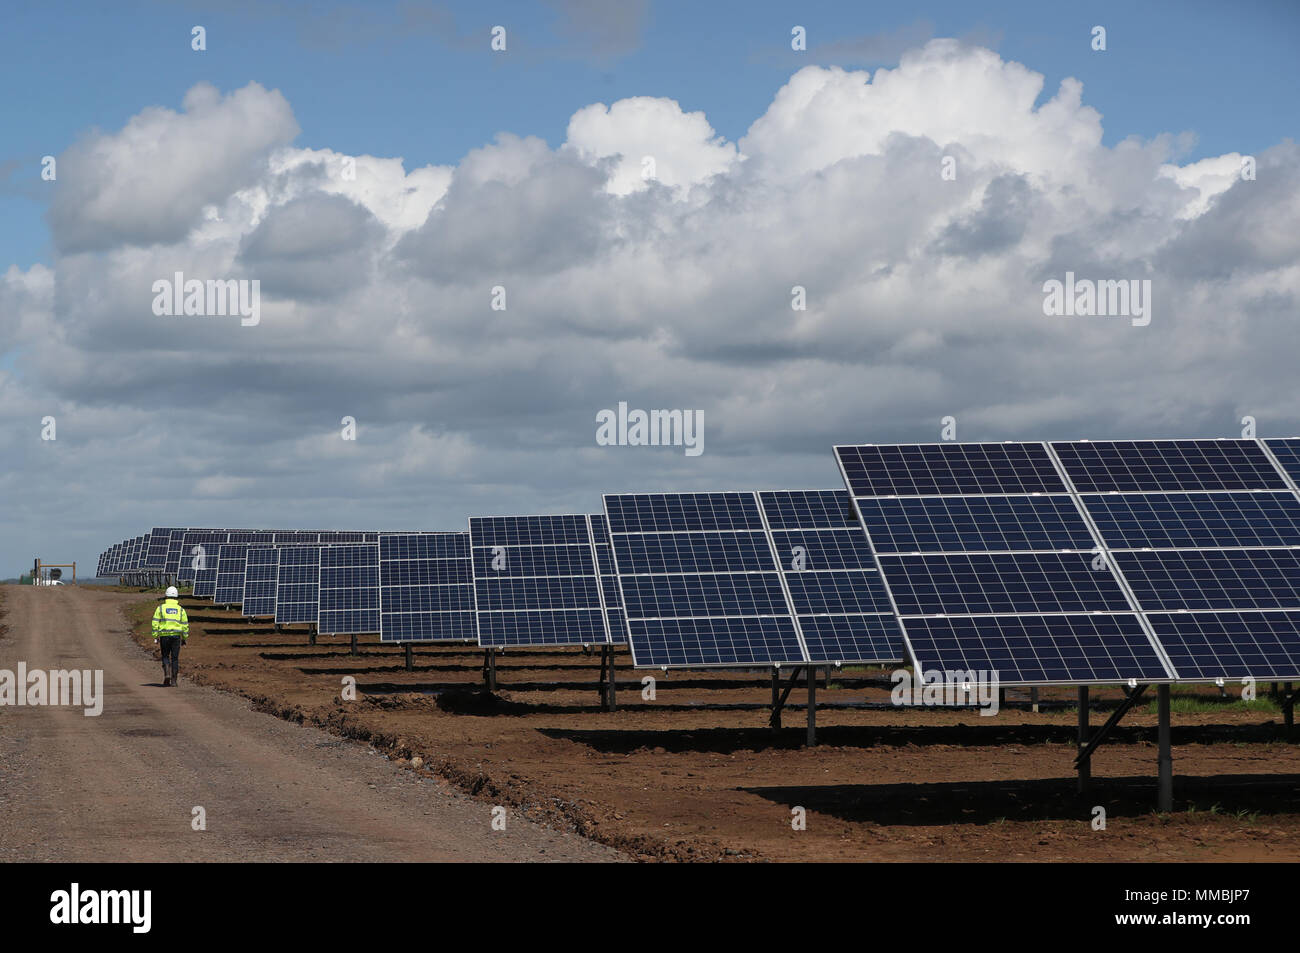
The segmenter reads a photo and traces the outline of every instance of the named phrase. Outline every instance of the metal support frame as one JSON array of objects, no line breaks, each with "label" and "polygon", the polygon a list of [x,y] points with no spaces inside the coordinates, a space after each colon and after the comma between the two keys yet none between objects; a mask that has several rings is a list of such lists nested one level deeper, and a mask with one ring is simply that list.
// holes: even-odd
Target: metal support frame
[{"label": "metal support frame", "polygon": [[1149,686],[1144,684],[1126,692],[1126,696],[1099,731],[1089,739],[1085,740],[1087,725],[1086,705],[1082,704],[1086,698],[1086,688],[1080,688],[1080,699],[1081,703],[1079,724],[1081,748],[1074,762],[1080,773],[1080,792],[1084,791],[1086,779],[1090,776],[1090,762],[1091,756],[1133,706],[1145,693]]},{"label": "metal support frame", "polygon": [[809,666],[805,669],[808,696],[807,711],[807,729],[806,746],[811,747],[816,746],[816,685],[817,667]]},{"label": "metal support frame", "polygon": [[405,668],[408,672],[413,671],[413,645],[409,643],[404,644]]},{"label": "metal support frame", "polygon": [[350,656],[357,656],[358,652],[358,636],[356,633],[352,633],[350,639]]},{"label": "metal support frame", "polygon": [[[806,669],[811,672],[811,666],[795,666],[792,670],[790,680],[778,695],[779,683],[779,670],[774,667],[772,689],[773,694],[772,705],[772,710],[769,722],[774,733],[781,728],[781,713],[788,699],[800,676]],[[813,676],[809,675],[809,683],[810,702],[815,696],[815,689],[813,685]],[[813,716],[811,713],[809,730],[811,739],[814,731],[812,720]],[[809,743],[815,743],[814,739]]]},{"label": "metal support frame", "polygon": [[1076,764],[1078,771],[1078,793],[1085,793],[1090,777],[1090,758],[1083,758],[1083,752],[1088,742],[1089,730],[1089,686],[1078,686],[1078,754],[1076,760]]},{"label": "metal support frame", "polygon": [[1281,705],[1286,729],[1290,732],[1294,727],[1294,710],[1296,702],[1300,699],[1300,689],[1293,690],[1293,683],[1287,682],[1284,686],[1284,691],[1281,698]]},{"label": "metal support frame", "polygon": [[495,648],[486,648],[485,653],[483,671],[485,685],[488,691],[495,692],[497,688]]},{"label": "metal support frame", "polygon": [[609,645],[601,645],[601,652],[599,694],[602,706],[607,711],[615,711],[617,706],[616,687],[616,677],[614,669],[613,646]]},{"label": "metal support frame", "polygon": [[312,623],[309,626],[309,644],[313,646],[317,645],[317,640],[318,630],[316,624]]},{"label": "metal support frame", "polygon": [[1173,801],[1172,788],[1172,767],[1170,717],[1170,685],[1160,684],[1157,691],[1158,705],[1158,812],[1166,814],[1172,812]]}]

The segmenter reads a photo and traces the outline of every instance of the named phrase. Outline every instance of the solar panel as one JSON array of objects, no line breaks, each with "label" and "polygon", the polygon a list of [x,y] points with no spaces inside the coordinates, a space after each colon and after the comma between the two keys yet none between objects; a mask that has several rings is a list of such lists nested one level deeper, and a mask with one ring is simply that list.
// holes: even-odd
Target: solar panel
[{"label": "solar panel", "polygon": [[1134,606],[1114,565],[1101,556],[1104,551],[1047,446],[1038,442],[877,447],[835,447],[836,455],[876,556],[887,596],[897,611],[908,651],[919,672],[996,672],[1002,684],[1085,684],[1128,680],[1169,680],[1172,676],[1159,646]]},{"label": "solar panel", "polygon": [[218,546],[217,573],[215,577],[213,603],[224,605],[242,605],[248,544],[235,543]]},{"label": "solar panel", "polygon": [[1270,438],[1262,441],[1272,454],[1293,483],[1300,483],[1300,438]]},{"label": "solar panel", "polygon": [[277,586],[279,549],[275,547],[250,547],[247,552],[242,603],[242,613],[246,618],[271,617],[275,616]]},{"label": "solar panel", "polygon": [[380,534],[378,540],[380,591],[380,637],[383,642],[473,641],[475,637],[474,596],[470,564],[469,534],[465,532],[438,532],[414,534]]},{"label": "solar panel", "polygon": [[749,492],[669,494],[606,494],[604,503],[635,666],[698,667],[807,662],[808,658],[769,539],[756,494]]},{"label": "solar panel", "polygon": [[492,647],[591,644],[611,644],[597,563],[594,531],[587,515],[552,515],[548,516],[471,517],[469,523],[479,644]]},{"label": "solar panel", "polygon": [[154,527],[148,536],[148,546],[142,562],[142,569],[161,571],[165,569],[167,554],[172,532],[176,528],[170,527]]},{"label": "solar panel", "polygon": [[611,642],[618,645],[627,645],[627,626],[621,600],[621,594],[615,569],[607,519],[603,513],[589,516],[594,547]]},{"label": "solar panel", "polygon": [[292,531],[274,531],[273,540],[276,545],[294,545],[315,544],[320,542],[320,534],[315,531],[307,531],[296,530]]},{"label": "solar panel", "polygon": [[280,548],[278,558],[275,615],[275,624],[286,624],[317,623],[319,607],[320,546],[305,545]]},{"label": "solar panel", "polygon": [[1149,615],[1150,621],[1183,681],[1252,678],[1263,680],[1291,681],[1300,679],[1300,611],[1274,612],[1182,612]]},{"label": "solar panel", "polygon": [[1289,457],[1288,441],[1233,440],[1130,441],[1095,445],[1080,442],[1053,444],[1064,463],[1069,458],[1082,488],[1098,491],[1080,495],[1150,628],[1156,633],[1181,682],[1231,677],[1290,678],[1295,674],[1294,656],[1300,654],[1300,643],[1288,621],[1300,608],[1300,502],[1279,465]]},{"label": "solar panel", "polygon": [[1031,443],[990,443],[980,444],[943,443],[935,444],[880,446],[871,445],[835,447],[849,491],[856,498],[890,495],[969,494],[1064,492],[1065,487],[1044,445]]},{"label": "solar panel", "polygon": [[814,663],[871,662],[896,662],[903,658],[902,636],[867,540],[845,490],[791,491],[760,491],[758,495],[807,650],[808,661]]},{"label": "solar panel", "polygon": [[1052,446],[1075,488],[1081,493],[1118,491],[1288,489],[1287,485],[1256,440],[1239,439],[1235,440],[1167,440],[1054,442]]},{"label": "solar panel", "polygon": [[193,582],[200,567],[207,564],[215,556],[216,546],[228,542],[228,534],[224,531],[187,531],[183,537],[177,574],[178,582]]},{"label": "solar panel", "polygon": [[1014,551],[1053,549],[1089,549],[1095,544],[1087,524],[1068,494],[1031,496],[889,497],[863,498],[860,502],[861,517],[878,553]]},{"label": "solar panel", "polygon": [[1083,496],[1084,502],[1106,544],[1113,548],[1191,548],[1300,546],[1300,500],[1289,492],[1212,493],[1195,492],[1151,494],[1115,493]]},{"label": "solar panel", "polygon": [[183,528],[171,529],[168,541],[167,552],[164,565],[164,572],[171,577],[177,577],[181,560],[183,539],[188,530]]},{"label": "solar panel", "polygon": [[320,551],[319,608],[318,631],[323,634],[347,634],[380,633],[379,582],[379,553],[377,544],[345,544],[322,547]]}]

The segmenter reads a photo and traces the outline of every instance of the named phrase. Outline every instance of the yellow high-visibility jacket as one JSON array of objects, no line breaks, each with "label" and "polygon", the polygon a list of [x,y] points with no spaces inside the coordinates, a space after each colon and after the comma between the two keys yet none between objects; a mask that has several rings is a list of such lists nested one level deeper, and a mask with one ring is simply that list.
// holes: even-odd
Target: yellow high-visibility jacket
[{"label": "yellow high-visibility jacket", "polygon": [[189,628],[188,618],[185,610],[176,599],[168,598],[156,609],[152,622],[152,632],[155,639],[166,636],[181,636],[183,640],[188,640]]}]

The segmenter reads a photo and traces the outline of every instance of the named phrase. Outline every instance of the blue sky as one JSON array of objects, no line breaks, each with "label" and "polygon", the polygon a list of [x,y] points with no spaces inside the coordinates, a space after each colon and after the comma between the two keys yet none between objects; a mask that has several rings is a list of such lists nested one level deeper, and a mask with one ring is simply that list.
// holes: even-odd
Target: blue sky
[{"label": "blue sky", "polygon": [[[0,67],[17,93],[1,102],[0,265],[51,260],[38,172],[40,155],[60,153],[93,126],[114,130],[148,104],[177,108],[186,90],[204,79],[227,91],[253,80],[285,93],[303,130],[296,145],[406,158],[406,165],[450,164],[504,130],[560,143],[568,119],[580,106],[638,95],[672,97],[687,111],[704,110],[717,133],[735,142],[770,101],[773,93],[799,65],[822,61],[826,45],[864,51],[834,55],[843,66],[894,65],[898,50],[933,36],[965,37],[1045,74],[1045,98],[1068,75],[1083,80],[1085,100],[1103,114],[1107,145],[1129,136],[1190,132],[1197,137],[1186,158],[1259,150],[1296,131],[1300,84],[1300,5],[1290,0],[1064,3],[1039,2],[882,4],[819,2],[649,2],[612,41],[578,29],[559,3],[157,3],[8,2],[0,43]],[[508,29],[509,59],[488,54],[487,30],[498,22]],[[796,22],[808,29],[809,51],[801,56],[789,50],[789,31]],[[195,23],[208,29],[208,51],[196,54],[188,44]],[[1097,24],[1107,27],[1107,52],[1092,52],[1089,32]]]}]

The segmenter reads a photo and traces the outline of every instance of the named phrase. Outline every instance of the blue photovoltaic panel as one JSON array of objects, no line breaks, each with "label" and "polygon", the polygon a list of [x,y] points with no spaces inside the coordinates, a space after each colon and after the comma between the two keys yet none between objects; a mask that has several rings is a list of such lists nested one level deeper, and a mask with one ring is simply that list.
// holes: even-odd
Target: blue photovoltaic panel
[{"label": "blue photovoltaic panel", "polygon": [[147,570],[154,570],[161,571],[165,570],[168,548],[174,527],[154,527],[148,537],[149,543],[142,567]]},{"label": "blue photovoltaic panel", "polygon": [[194,582],[200,561],[209,563],[215,558],[217,545],[228,542],[228,534],[224,531],[190,531],[184,534],[181,547],[177,575],[179,582]]},{"label": "blue photovoltaic panel", "polygon": [[219,547],[213,602],[222,605],[242,605],[247,549],[247,544],[226,544]]},{"label": "blue photovoltaic panel", "polygon": [[318,535],[320,544],[340,544],[377,542],[379,534],[360,531],[320,531]]},{"label": "blue photovoltaic panel", "polygon": [[807,651],[809,662],[898,662],[904,657],[901,633],[867,540],[846,490],[796,491],[762,491],[758,494]]},{"label": "blue photovoltaic panel", "polygon": [[713,530],[765,530],[752,493],[722,492],[715,493],[605,495],[606,514],[611,534]]},{"label": "blue photovoltaic panel", "polygon": [[767,540],[764,520],[755,493],[709,493],[605,495],[604,500],[634,663],[638,666],[702,667],[807,662],[807,655],[782,585],[781,573]]},{"label": "blue photovoltaic panel", "polygon": [[1170,440],[1054,442],[1052,446],[1078,493],[1117,491],[1165,491],[1287,489],[1287,485],[1256,440]]},{"label": "blue photovoltaic panel", "polygon": [[1070,495],[1062,494],[1031,496],[946,497],[906,498],[864,498],[859,503],[863,521],[878,553],[1007,551],[1054,549],[1090,549],[1095,545],[1090,530]]},{"label": "blue photovoltaic panel", "polygon": [[316,544],[321,542],[319,532],[296,530],[294,531],[274,531],[273,536],[274,545],[297,545]]},{"label": "blue photovoltaic panel", "polygon": [[1258,547],[1300,545],[1300,502],[1292,492],[1185,493],[1145,494],[1121,493],[1083,496],[1083,500],[1106,544],[1112,549]]},{"label": "blue photovoltaic panel", "polygon": [[285,547],[279,550],[277,577],[275,620],[277,624],[317,623],[319,611],[319,600],[320,546],[304,545]]},{"label": "blue photovoltaic panel", "polygon": [[849,494],[843,490],[778,490],[760,492],[760,498],[770,530],[795,529],[805,530],[816,529],[841,529],[846,528],[861,529]]},{"label": "blue photovoltaic panel", "polygon": [[216,582],[218,567],[220,546],[211,546],[202,558],[201,563],[193,574],[193,587],[192,592],[195,597],[212,599],[215,594]]},{"label": "blue photovoltaic panel", "polygon": [[379,582],[379,553],[377,544],[346,544],[321,547],[320,555],[318,631],[323,634],[347,634],[378,633],[380,629]]},{"label": "blue photovoltaic panel", "polygon": [[1179,610],[1300,608],[1300,552],[1288,549],[1244,550],[1119,551],[1113,554],[1130,585],[1141,608],[1148,612]]},{"label": "blue photovoltaic panel", "polygon": [[190,530],[184,529],[173,529],[169,535],[168,546],[164,568],[165,573],[173,578],[177,576],[181,559],[182,545],[184,536]]},{"label": "blue photovoltaic panel", "polygon": [[603,514],[594,514],[589,517],[608,624],[608,630],[612,643],[622,645],[627,644],[627,628],[621,600],[621,595],[614,567],[612,548],[608,528],[608,521]]},{"label": "blue photovoltaic panel", "polygon": [[905,620],[907,634],[917,664],[923,671],[998,672],[1001,684],[1084,684],[1113,683],[1135,678],[1142,682],[1168,681],[1168,674],[1136,615],[1130,614],[954,617],[918,617]]},{"label": "blue photovoltaic panel", "polygon": [[1045,445],[1039,443],[836,448],[836,454],[874,550],[887,596],[896,608],[909,652],[919,670],[997,672],[1002,684],[1089,684],[1129,680],[1170,680],[1173,675],[1090,526]]},{"label": "blue photovoltaic panel", "polygon": [[901,616],[940,614],[1029,614],[1094,611],[1124,612],[1132,608],[1111,571],[1094,568],[1092,553],[1041,553],[1023,554],[957,554],[878,557]]},{"label": "blue photovoltaic panel", "polygon": [[469,522],[473,561],[478,640],[481,645],[496,647],[547,645],[610,644],[610,639],[596,564],[595,543],[587,515],[472,517]]},{"label": "blue photovoltaic panel", "polygon": [[1066,488],[1044,446],[1036,443],[988,443],[978,444],[944,443],[923,445],[883,445],[837,446],[835,450],[849,490],[855,499],[868,496],[1064,492]]},{"label": "blue photovoltaic panel", "polygon": [[278,568],[278,549],[274,547],[250,547],[247,552],[242,608],[242,613],[246,618],[271,617],[275,616]]},{"label": "blue photovoltaic panel", "polygon": [[378,541],[380,572],[380,637],[383,642],[472,641],[476,638],[473,583],[470,565],[469,534],[464,532],[436,532],[412,534],[380,534]]},{"label": "blue photovoltaic panel", "polygon": [[1277,612],[1203,612],[1152,614],[1149,618],[1182,680],[1245,679],[1288,681],[1300,680],[1300,611]]},{"label": "blue photovoltaic panel", "polygon": [[1270,438],[1263,441],[1293,481],[1300,483],[1300,438]]}]

